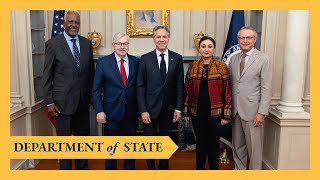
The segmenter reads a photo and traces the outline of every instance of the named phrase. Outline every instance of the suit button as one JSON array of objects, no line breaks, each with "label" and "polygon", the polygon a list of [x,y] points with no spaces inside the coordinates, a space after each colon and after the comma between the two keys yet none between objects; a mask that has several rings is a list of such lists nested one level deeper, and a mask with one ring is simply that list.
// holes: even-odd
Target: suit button
[{"label": "suit button", "polygon": [[236,93],[239,94],[239,92]]},{"label": "suit button", "polygon": [[240,83],[240,81],[237,82]]}]

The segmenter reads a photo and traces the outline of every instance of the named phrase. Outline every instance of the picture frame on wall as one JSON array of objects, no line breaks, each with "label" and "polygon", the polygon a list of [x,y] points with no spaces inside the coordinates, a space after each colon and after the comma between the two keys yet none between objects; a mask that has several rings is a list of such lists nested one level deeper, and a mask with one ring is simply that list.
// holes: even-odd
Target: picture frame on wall
[{"label": "picture frame on wall", "polygon": [[165,25],[169,27],[170,25],[170,11],[168,10],[127,10],[126,13],[126,30],[127,34],[131,37],[151,37],[153,28],[157,25]]}]

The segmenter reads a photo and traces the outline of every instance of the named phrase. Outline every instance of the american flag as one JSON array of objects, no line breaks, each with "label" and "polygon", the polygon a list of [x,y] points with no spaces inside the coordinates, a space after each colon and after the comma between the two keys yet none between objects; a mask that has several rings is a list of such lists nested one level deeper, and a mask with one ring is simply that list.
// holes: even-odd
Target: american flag
[{"label": "american flag", "polygon": [[54,10],[53,20],[52,33],[51,38],[53,38],[58,35],[63,33],[64,29],[63,23],[64,25],[64,20],[65,10]]}]

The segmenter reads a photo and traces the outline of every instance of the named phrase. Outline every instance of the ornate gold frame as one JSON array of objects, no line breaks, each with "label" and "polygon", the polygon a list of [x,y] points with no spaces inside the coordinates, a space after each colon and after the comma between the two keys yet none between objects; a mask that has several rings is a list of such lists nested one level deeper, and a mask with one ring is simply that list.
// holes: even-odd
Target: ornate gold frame
[{"label": "ornate gold frame", "polygon": [[[148,37],[152,36],[152,32],[153,28],[149,28],[137,27],[136,24],[136,10],[127,10],[126,13],[126,30],[127,34],[131,37]],[[169,27],[170,25],[170,11],[168,10],[161,10],[160,15],[160,24],[158,25],[165,25]]]}]

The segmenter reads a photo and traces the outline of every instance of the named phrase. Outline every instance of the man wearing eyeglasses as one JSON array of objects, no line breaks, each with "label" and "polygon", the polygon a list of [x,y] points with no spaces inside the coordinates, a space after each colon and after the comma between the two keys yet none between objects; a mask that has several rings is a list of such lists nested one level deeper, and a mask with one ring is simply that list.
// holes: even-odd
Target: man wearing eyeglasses
[{"label": "man wearing eyeglasses", "polygon": [[[129,48],[129,36],[123,33],[119,32],[113,36],[113,46],[114,52],[111,54],[101,58],[97,61],[92,93],[93,95],[94,103],[97,115],[97,122],[104,124],[104,135],[109,136],[132,136],[136,135],[137,129],[138,117],[136,93],[136,82],[139,63],[139,59],[128,54]],[[108,170],[117,170],[117,159],[107,159],[105,162],[105,168]],[[131,159],[126,159],[124,162],[124,170],[131,170],[135,169],[135,160]]]},{"label": "man wearing eyeglasses", "polygon": [[[231,57],[229,65],[229,70],[232,86],[232,116],[234,119],[232,122],[232,133],[233,155],[235,163],[235,169],[243,170],[248,169],[252,170],[257,169],[262,169],[263,134],[263,125],[265,118],[268,114],[272,95],[272,63],[268,56],[255,48],[254,47],[257,37],[257,32],[252,27],[246,26],[240,29],[238,33],[238,41],[241,51],[241,52]],[[247,163],[249,159],[249,164]]]}]

